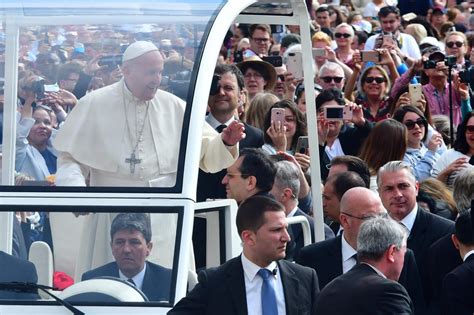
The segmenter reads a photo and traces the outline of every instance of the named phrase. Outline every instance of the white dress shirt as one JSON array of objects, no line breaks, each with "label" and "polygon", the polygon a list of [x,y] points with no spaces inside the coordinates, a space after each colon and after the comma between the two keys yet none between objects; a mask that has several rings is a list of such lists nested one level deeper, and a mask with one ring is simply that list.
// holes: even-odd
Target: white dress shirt
[{"label": "white dress shirt", "polygon": [[132,279],[135,284],[135,288],[136,287],[141,290],[142,290],[143,283],[146,270],[146,261],[144,267],[138,274],[131,278],[126,277],[121,271],[119,268],[119,277],[121,280],[128,281],[128,279]]},{"label": "white dress shirt", "polygon": [[[261,292],[263,281],[263,279],[257,274],[261,267],[255,264],[245,257],[246,256],[242,253],[241,257],[244,274],[248,315],[262,315]],[[276,295],[278,314],[281,315],[285,315],[286,313],[285,298],[280,274],[277,272],[275,276],[271,277],[275,291],[275,297]],[[276,262],[272,262],[269,266],[264,267],[272,272],[278,268]]]},{"label": "white dress shirt", "polygon": [[413,210],[399,222],[401,223],[407,228],[410,233],[412,229],[417,215],[418,210],[418,206],[416,203],[415,206]]},{"label": "white dress shirt", "polygon": [[356,259],[352,257],[355,254],[357,254],[357,252],[345,239],[343,234],[341,238],[342,262],[342,267],[343,273],[345,273],[354,267],[357,263]]},{"label": "white dress shirt", "polygon": [[[211,114],[213,113],[209,113],[206,117],[205,119],[208,124],[214,129],[215,129],[221,125],[224,124],[220,122]],[[224,125],[228,126],[236,119],[232,116],[230,120],[224,123],[225,124]]]},{"label": "white dress shirt", "polygon": [[467,261],[466,260],[470,255],[474,254],[474,250],[472,250],[468,252],[464,255],[463,260],[463,261]]}]

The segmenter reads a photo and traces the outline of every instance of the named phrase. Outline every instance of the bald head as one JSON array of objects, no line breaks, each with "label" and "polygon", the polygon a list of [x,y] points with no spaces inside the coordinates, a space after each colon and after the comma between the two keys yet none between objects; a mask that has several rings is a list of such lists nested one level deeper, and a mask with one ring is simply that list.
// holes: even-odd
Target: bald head
[{"label": "bald head", "polygon": [[350,189],[342,196],[340,206],[341,211],[340,218],[340,222],[344,229],[344,237],[349,244],[355,249],[357,249],[357,237],[359,232],[360,226],[364,220],[386,213],[386,211],[383,206],[380,198],[376,193],[364,187],[355,187]]},{"label": "bald head", "polygon": [[382,209],[379,211],[385,212],[380,197],[375,193],[369,189],[362,187],[355,187],[350,189],[345,192],[341,199],[341,211],[348,212],[346,213],[357,215],[358,210],[363,211],[363,209]]}]

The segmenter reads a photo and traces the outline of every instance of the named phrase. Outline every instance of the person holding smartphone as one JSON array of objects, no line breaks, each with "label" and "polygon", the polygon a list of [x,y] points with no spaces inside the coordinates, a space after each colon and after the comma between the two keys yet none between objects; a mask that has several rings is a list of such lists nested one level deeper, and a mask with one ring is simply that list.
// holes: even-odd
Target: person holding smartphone
[{"label": "person holding smartphone", "polygon": [[431,177],[432,170],[434,165],[441,155],[446,151],[446,147],[442,147],[443,141],[442,136],[437,132],[431,135],[427,145],[424,144],[428,136],[428,122],[421,111],[417,108],[409,104],[398,109],[394,114],[393,118],[407,126],[408,144],[403,160],[407,162],[411,165],[417,180],[420,181]]}]

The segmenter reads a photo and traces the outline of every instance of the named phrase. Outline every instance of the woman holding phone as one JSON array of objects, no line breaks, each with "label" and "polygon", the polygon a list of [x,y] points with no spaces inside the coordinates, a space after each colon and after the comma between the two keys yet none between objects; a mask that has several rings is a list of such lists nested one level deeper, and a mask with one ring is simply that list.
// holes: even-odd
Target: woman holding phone
[{"label": "woman holding phone", "polygon": [[432,134],[426,145],[425,144],[428,134],[428,121],[419,109],[411,105],[407,105],[398,109],[394,114],[393,118],[398,121],[404,124],[407,129],[408,140],[407,144],[408,144],[406,152],[404,156],[404,161],[410,163],[415,174],[416,180],[421,181],[431,177],[433,167],[439,158],[446,150],[446,148],[442,146],[443,142],[442,136],[437,132]]}]

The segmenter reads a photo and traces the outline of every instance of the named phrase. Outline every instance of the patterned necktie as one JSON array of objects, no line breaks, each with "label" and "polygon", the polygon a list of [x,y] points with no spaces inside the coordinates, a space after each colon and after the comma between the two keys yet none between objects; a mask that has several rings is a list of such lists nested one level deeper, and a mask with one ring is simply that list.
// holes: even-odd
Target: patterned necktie
[{"label": "patterned necktie", "polygon": [[261,293],[262,315],[278,315],[277,303],[273,281],[271,278],[272,272],[267,269],[260,269],[258,272],[259,276],[263,279]]},{"label": "patterned necktie", "polygon": [[131,278],[126,281],[128,282],[134,286],[136,286],[136,285],[133,279]]},{"label": "patterned necktie", "polygon": [[221,133],[223,130],[224,129],[227,127],[225,124],[223,124],[219,125],[217,128],[216,126],[216,131],[219,133]]}]

